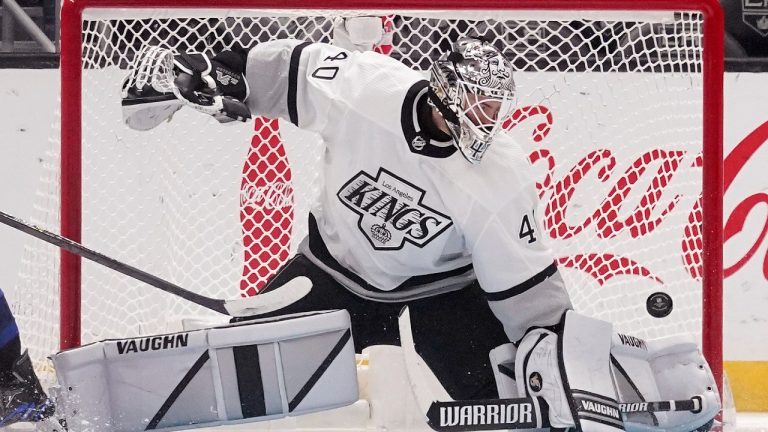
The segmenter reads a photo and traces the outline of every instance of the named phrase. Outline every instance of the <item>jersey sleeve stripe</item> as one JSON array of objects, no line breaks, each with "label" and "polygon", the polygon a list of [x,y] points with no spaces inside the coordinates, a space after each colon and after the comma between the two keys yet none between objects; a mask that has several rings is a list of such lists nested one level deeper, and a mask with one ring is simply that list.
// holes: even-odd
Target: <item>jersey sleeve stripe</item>
[{"label": "jersey sleeve stripe", "polygon": [[502,301],[521,294],[543,282],[557,271],[557,265],[553,262],[552,264],[532,277],[521,283],[508,289],[502,291],[490,293],[486,293],[486,297],[488,301]]},{"label": "jersey sleeve stripe", "polygon": [[305,42],[296,46],[292,51],[289,66],[287,101],[289,115],[289,119],[294,125],[298,126],[298,115],[297,92],[298,78],[301,55],[303,51],[311,42]]}]

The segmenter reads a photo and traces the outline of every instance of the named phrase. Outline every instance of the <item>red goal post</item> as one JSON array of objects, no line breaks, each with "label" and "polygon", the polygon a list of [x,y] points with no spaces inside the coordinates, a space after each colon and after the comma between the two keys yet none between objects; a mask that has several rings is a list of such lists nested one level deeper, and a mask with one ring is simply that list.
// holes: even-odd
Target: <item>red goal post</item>
[{"label": "red goal post", "polygon": [[[510,130],[535,116],[541,122],[532,133],[529,127],[525,132],[534,144],[566,140],[568,130],[580,139],[594,144],[594,148],[568,160],[571,171],[561,171],[556,165],[562,161],[551,148],[536,148],[531,151],[531,159],[545,170],[538,184],[547,214],[542,216],[545,231],[549,232],[554,248],[569,252],[560,259],[561,266],[573,270],[574,274],[586,274],[599,281],[593,285],[605,293],[612,282],[621,278],[621,290],[635,284],[643,286],[643,291],[636,296],[623,293],[604,301],[601,293],[585,301],[586,307],[597,304],[596,309],[614,307],[623,301],[632,302],[632,308],[637,308],[640,299],[644,300],[651,291],[669,291],[677,307],[684,308],[686,302],[701,301],[690,314],[700,320],[700,334],[703,350],[720,381],[722,366],[722,177],[723,98],[722,93],[723,67],[723,16],[717,0],[649,1],[639,2],[631,0],[586,0],[582,1],[560,0],[534,1],[527,0],[505,1],[483,0],[468,2],[462,0],[438,1],[387,0],[379,2],[329,0],[325,1],[308,0],[279,2],[258,0],[245,1],[227,0],[208,1],[198,0],[175,1],[145,0],[75,0],[63,2],[61,46],[61,87],[62,107],[61,112],[60,219],[61,235],[91,246],[100,233],[91,238],[83,235],[83,189],[89,187],[83,184],[84,155],[82,149],[84,124],[90,129],[90,114],[86,115],[83,95],[97,78],[92,78],[91,72],[100,65],[83,60],[92,51],[107,43],[93,40],[99,34],[85,24],[84,19],[91,10],[124,10],[128,17],[133,10],[160,11],[162,16],[173,16],[175,11],[192,10],[214,11],[263,10],[282,10],[309,14],[330,14],[334,10],[381,14],[431,16],[437,15],[469,17],[467,22],[475,23],[472,14],[484,17],[491,12],[514,17],[517,12],[522,18],[509,20],[523,28],[532,22],[537,23],[551,19],[569,30],[556,36],[560,42],[550,44],[565,60],[573,58],[573,62],[558,70],[556,64],[543,66],[538,70],[538,64],[555,57],[552,52],[541,54],[542,49],[533,39],[528,45],[520,46],[517,52],[507,51],[509,55],[520,55],[515,64],[521,67],[519,83],[522,92],[530,97],[526,102],[538,97],[542,103],[527,105],[507,124]],[[588,26],[595,22],[623,23],[630,16],[656,13],[687,17],[689,13],[696,16],[688,22],[686,17],[669,24],[678,31],[666,43],[657,42],[661,50],[664,44],[679,44],[680,51],[673,55],[664,50],[664,56],[676,57],[677,63],[659,54],[645,56],[635,53],[635,47],[646,46],[643,42],[631,43],[610,58],[603,58],[601,52],[610,51],[611,47],[598,46],[599,42],[614,33],[601,33],[594,40],[581,37],[575,43],[569,38],[584,28],[556,17],[565,11],[571,13],[580,12]],[[60,348],[67,348],[81,344],[81,318],[83,314],[81,307],[82,265],[79,258],[66,252],[60,252]],[[292,154],[272,153],[282,138],[270,123],[256,124],[250,156],[256,157],[254,167],[259,165],[258,157],[265,157],[271,170],[267,182],[273,182],[277,178],[289,185],[298,177],[282,166],[290,163],[293,167],[296,161]],[[622,162],[618,155],[623,151],[599,142],[608,134],[603,128],[614,119],[630,132],[620,138],[631,145],[643,141],[644,134],[648,134],[647,141],[661,143],[636,154],[628,151],[627,161]],[[426,25],[404,19],[400,23],[409,23],[407,27],[399,28],[395,25],[395,39],[407,44],[401,51],[403,60],[411,66],[418,66],[418,60],[413,59],[414,52],[433,42],[429,40],[413,41]],[[631,243],[604,250],[600,249],[604,241],[616,239],[642,240],[657,234],[659,238],[678,236],[670,246],[643,246],[633,248],[647,250],[648,263],[621,253],[633,250]],[[676,101],[675,96],[685,92],[676,88],[656,99],[644,99],[642,94],[672,81],[684,87],[686,80],[692,80],[696,89],[692,102],[684,102],[679,106],[667,106]],[[682,172],[683,165],[692,167],[692,178],[698,176],[699,198],[685,199],[696,192],[678,192],[674,198],[664,201],[666,191],[673,187],[676,173]],[[276,199],[295,199],[293,185],[287,193],[280,188],[267,190],[259,173],[255,173],[256,179],[238,179],[241,186],[251,180],[251,191],[256,191],[260,203],[266,207],[272,193],[280,196]],[[604,194],[595,204],[593,215],[577,213],[582,206],[568,206],[568,202],[578,198],[585,202],[589,199],[576,189],[591,181],[596,188],[591,195]],[[294,203],[286,219],[272,220],[269,215],[259,213],[258,221],[269,220],[269,227],[259,227],[263,232],[273,233],[273,227],[281,227],[291,233],[291,224],[303,217]],[[580,105],[580,111],[593,111],[592,118],[601,115],[611,116],[595,123],[595,128],[583,133],[575,129],[579,123],[586,123],[590,115],[575,111],[557,112],[554,106],[567,106]],[[680,123],[686,123],[677,130],[666,133],[664,119],[643,122],[643,116],[661,112],[667,119],[686,109],[694,113],[681,115]],[[589,84],[580,82],[583,72],[598,74],[606,73],[611,75],[605,81],[618,86],[601,93]],[[629,89],[621,87],[641,75],[650,73],[669,74],[668,78]],[[685,215],[679,217],[676,229],[663,232],[667,214],[676,211],[674,202],[688,205]],[[664,144],[667,137],[672,136],[671,140],[692,141],[700,134],[699,150],[683,151]],[[672,278],[682,269],[695,281],[697,294],[682,293],[689,282]],[[687,315],[678,322],[669,324],[658,332],[689,332]],[[581,94],[586,97],[586,93],[593,92],[600,95],[596,100],[572,99],[560,103],[557,99],[562,93]],[[269,260],[281,261],[295,250],[290,247],[271,249]],[[631,320],[645,332],[648,323],[656,323],[664,320],[647,317],[638,311],[638,317]],[[532,75],[537,72],[541,75],[572,74],[576,77],[563,79],[558,75],[556,84],[540,81]],[[243,273],[239,292],[244,295],[253,293],[247,289],[258,286],[258,282],[249,282],[248,275]],[[133,205],[126,202],[109,213],[100,214],[105,218],[118,217]],[[530,34],[511,27],[498,32],[500,43],[508,40],[506,34]],[[156,37],[154,24],[149,24],[147,29],[137,30],[124,26],[139,35],[148,34],[150,39]],[[533,24],[530,35],[549,34],[549,25]],[[647,181],[633,190],[632,186],[641,183],[636,179],[656,169],[658,175],[649,177]],[[465,25],[452,20],[446,29],[457,32],[463,32]],[[621,201],[633,200],[637,202],[634,213],[621,207]],[[670,251],[670,256],[657,261],[652,256],[664,250]],[[587,62],[596,59],[605,63],[593,71]],[[566,219],[576,214],[580,216],[581,224],[570,224]],[[264,246],[249,227],[249,241]],[[253,277],[263,279],[270,271],[254,270]],[[499,18],[494,25],[483,26],[487,31],[507,22]],[[623,63],[615,69],[610,69],[614,57]],[[235,256],[242,255],[243,243],[237,243]],[[612,97],[632,102],[614,105]],[[131,254],[127,253],[120,259],[132,264]],[[114,123],[114,128],[122,127],[118,119],[104,119]],[[241,207],[241,221],[244,225],[251,214],[245,216]],[[572,121],[565,130],[559,129],[564,120]],[[613,320],[624,314],[618,312],[605,318]],[[170,31],[172,36],[182,39],[173,26]],[[114,29],[110,29],[110,37],[121,39]],[[635,32],[642,36],[645,28],[641,24]],[[132,146],[144,149],[148,145],[136,142]],[[602,25],[590,30],[596,33],[607,27]],[[281,28],[274,32],[282,38],[285,30]],[[254,253],[247,259],[258,260],[260,254]],[[269,239],[278,241],[278,229]],[[648,40],[655,40],[664,36],[650,35]],[[433,53],[431,48],[426,48],[425,58]],[[612,32],[623,29],[623,25],[616,25]],[[592,232],[588,240],[583,235],[585,231]],[[573,249],[569,240],[583,249]],[[166,256],[170,261],[176,252],[170,252]],[[104,296],[109,296],[109,287],[104,287]],[[624,29],[631,40],[632,29]],[[671,167],[670,171],[662,173],[662,167]],[[204,210],[193,207],[197,210],[183,210],[194,213]],[[618,112],[617,108],[628,109],[628,113]],[[173,224],[182,225],[188,222],[180,220]],[[603,183],[610,183],[613,187],[603,188]],[[668,206],[662,212],[659,202]],[[618,133],[608,125],[609,133]],[[627,271],[612,273],[621,267]],[[257,142],[264,143],[267,147],[258,147]],[[665,268],[656,271],[655,264]],[[161,152],[156,148],[150,148],[151,152]],[[240,195],[241,205],[244,199],[242,191]],[[625,17],[614,20],[613,15]],[[640,334],[655,336],[654,332]],[[184,286],[193,290],[200,287]],[[299,235],[294,228],[292,236]],[[190,26],[198,26],[196,20]],[[239,29],[237,37],[244,33]],[[637,63],[637,71],[631,68]],[[202,221],[200,229],[207,225]],[[132,232],[128,237],[140,234]],[[193,270],[181,270],[182,274]],[[206,133],[201,126],[200,134]],[[399,49],[395,42],[395,53]],[[576,284],[590,284],[582,281]],[[107,102],[117,104],[117,100]],[[313,32],[304,28],[307,33]],[[538,55],[542,58],[531,58]]]}]

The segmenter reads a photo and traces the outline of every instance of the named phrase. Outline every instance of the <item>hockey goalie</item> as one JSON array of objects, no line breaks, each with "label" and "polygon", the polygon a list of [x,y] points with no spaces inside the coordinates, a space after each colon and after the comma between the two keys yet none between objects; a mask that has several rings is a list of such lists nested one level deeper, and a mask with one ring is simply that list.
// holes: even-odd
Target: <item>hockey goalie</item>
[{"label": "hockey goalie", "polygon": [[[289,281],[304,275],[312,281],[312,289],[286,307],[218,327],[153,337],[102,342],[54,356],[64,401],[76,401],[80,409],[72,416],[72,406],[62,406],[72,430],[84,421],[94,430],[138,430],[191,427],[264,420],[337,408],[359,400],[354,354],[376,346],[398,346],[422,427],[444,430],[543,429],[595,432],[619,430],[688,432],[708,430],[721,407],[714,377],[695,343],[679,339],[644,340],[615,332],[612,325],[574,311],[551,250],[542,243],[534,212],[538,202],[530,166],[519,147],[500,130],[515,106],[516,88],[511,64],[496,46],[480,39],[462,38],[433,62],[428,78],[391,58],[372,51],[285,39],[210,55],[145,46],[123,84],[124,121],[140,131],[162,126],[178,109],[193,109],[224,122],[245,121],[256,115],[279,119],[320,135],[325,143],[323,193],[310,214],[309,233],[293,256],[264,287],[264,294],[290,288]],[[370,48],[384,34],[352,20],[339,20],[337,30],[351,48]],[[393,397],[373,389],[366,396],[374,413]]]}]

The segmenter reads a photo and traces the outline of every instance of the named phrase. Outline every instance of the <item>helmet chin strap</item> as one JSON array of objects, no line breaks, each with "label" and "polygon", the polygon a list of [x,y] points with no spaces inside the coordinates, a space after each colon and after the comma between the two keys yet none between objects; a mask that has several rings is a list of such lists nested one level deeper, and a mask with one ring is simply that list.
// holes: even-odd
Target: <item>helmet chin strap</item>
[{"label": "helmet chin strap", "polygon": [[448,121],[457,125],[459,124],[458,116],[445,105],[437,94],[433,90],[430,86],[428,92],[429,100],[438,110],[446,121]]},{"label": "helmet chin strap", "polygon": [[[443,116],[446,121],[450,121],[460,127],[458,116],[446,106],[434,92],[430,87],[428,93],[430,101],[438,110]],[[453,130],[449,126],[449,130],[452,131],[450,135],[454,137],[453,139],[455,147],[459,149],[459,153],[469,162],[473,164],[477,164],[480,162],[480,158],[474,158],[470,157],[465,153],[466,147],[463,147],[460,142],[461,138],[460,136],[455,136]],[[471,145],[468,147],[474,149]]]}]

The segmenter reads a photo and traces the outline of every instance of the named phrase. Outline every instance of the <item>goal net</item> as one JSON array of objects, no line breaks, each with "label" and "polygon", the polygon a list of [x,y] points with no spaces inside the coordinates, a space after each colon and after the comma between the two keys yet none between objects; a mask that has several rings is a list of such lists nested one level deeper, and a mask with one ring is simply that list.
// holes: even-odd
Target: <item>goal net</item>
[{"label": "goal net", "polygon": [[[719,371],[720,203],[721,118],[716,56],[721,37],[704,7],[679,10],[680,2],[653,2],[659,10],[636,10],[642,6],[630,1],[586,1],[591,10],[550,9],[503,10],[481,2],[466,3],[489,10],[409,10],[407,4],[383,10],[281,9],[251,9],[227,1],[227,9],[185,9],[183,0],[166,10],[148,1],[126,2],[125,8],[102,7],[94,0],[87,9],[65,6],[62,63],[61,135],[44,161],[49,169],[40,185],[33,222],[76,239],[91,248],[198,293],[224,299],[255,295],[278,267],[294,254],[298,243],[307,233],[307,216],[322,183],[320,137],[297,129],[288,122],[259,118],[246,124],[223,124],[184,108],[170,121],[146,133],[130,130],[121,122],[120,83],[135,55],[146,44],[207,53],[283,38],[333,42],[333,19],[361,15],[382,17],[390,38],[378,50],[426,74],[429,64],[459,36],[480,35],[488,39],[512,61],[519,90],[517,109],[504,126],[530,158],[541,203],[537,215],[544,240],[553,248],[577,311],[613,322],[617,330],[645,338],[687,333],[703,343],[714,369]],[[13,299],[24,342],[38,362],[59,348],[97,340],[163,332],[180,317],[213,318],[217,314],[97,265],[71,257],[62,259],[57,249],[30,239]]]}]

